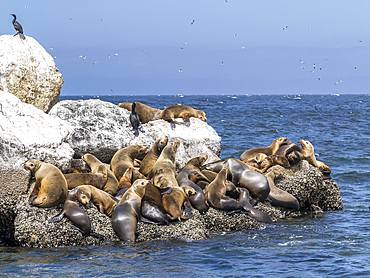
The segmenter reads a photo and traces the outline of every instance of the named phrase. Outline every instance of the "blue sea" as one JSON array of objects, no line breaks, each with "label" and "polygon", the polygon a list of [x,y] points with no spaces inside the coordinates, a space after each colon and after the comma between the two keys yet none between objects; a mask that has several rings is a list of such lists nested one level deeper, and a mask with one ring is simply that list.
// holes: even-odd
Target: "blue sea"
[{"label": "blue sea", "polygon": [[300,139],[308,140],[314,145],[317,158],[331,168],[333,180],[339,185],[344,207],[344,211],[326,212],[323,218],[315,219],[307,215],[300,218],[285,220],[263,226],[262,230],[224,233],[213,233],[209,239],[200,241],[157,241],[128,244],[116,242],[101,246],[75,247],[65,247],[49,249],[33,249],[6,247],[0,247],[0,276],[17,277],[29,276],[70,277],[246,277],[370,277],[370,194],[369,187],[370,173],[369,169],[370,151],[370,95],[235,95],[165,96],[157,95],[141,96],[64,96],[60,99],[82,99],[97,98],[114,103],[138,101],[159,109],[175,104],[181,104],[206,111],[208,124],[212,126],[222,138],[222,148],[221,157],[239,157],[243,151],[250,148],[268,146],[276,137],[285,137],[298,144]]}]

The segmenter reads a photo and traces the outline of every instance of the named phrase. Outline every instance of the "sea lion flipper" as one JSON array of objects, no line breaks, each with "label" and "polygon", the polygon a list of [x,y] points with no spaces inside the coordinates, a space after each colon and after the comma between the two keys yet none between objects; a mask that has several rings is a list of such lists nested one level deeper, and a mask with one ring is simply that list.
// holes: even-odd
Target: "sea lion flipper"
[{"label": "sea lion flipper", "polygon": [[159,188],[160,193],[161,195],[168,194],[172,192],[172,187],[167,187],[165,188]]},{"label": "sea lion flipper", "polygon": [[176,127],[176,124],[173,122],[169,123],[171,124],[171,128],[173,131]]},{"label": "sea lion flipper", "polygon": [[160,223],[152,221],[147,218],[143,216],[141,216],[140,219],[141,222],[148,224],[154,224],[158,225]]},{"label": "sea lion flipper", "polygon": [[93,233],[91,233],[87,236],[92,236],[99,239],[105,239],[105,236],[97,233],[91,232]]},{"label": "sea lion flipper", "polygon": [[37,198],[37,195],[30,197],[28,201],[28,204],[31,205],[33,201]]},{"label": "sea lion flipper", "polygon": [[58,222],[61,221],[65,214],[65,213],[64,209],[62,212],[57,215],[53,217],[48,220],[50,223]]}]

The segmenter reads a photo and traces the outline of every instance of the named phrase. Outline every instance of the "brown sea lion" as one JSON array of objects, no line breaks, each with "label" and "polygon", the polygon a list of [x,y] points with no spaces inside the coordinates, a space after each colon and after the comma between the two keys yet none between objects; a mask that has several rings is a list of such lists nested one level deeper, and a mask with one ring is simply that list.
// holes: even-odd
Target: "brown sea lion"
[{"label": "brown sea lion", "polygon": [[74,173],[64,174],[65,177],[67,181],[68,187],[69,190],[74,188],[80,185],[91,185],[97,188],[102,189],[106,183],[108,178],[108,169],[103,165],[102,164],[100,168],[103,172],[104,173],[99,172],[95,173]]},{"label": "brown sea lion", "polygon": [[150,182],[150,181],[142,179],[140,180],[136,180],[132,185],[125,193],[113,212],[111,220],[113,229],[119,238],[124,241],[135,241],[135,234],[137,226],[137,223],[140,218],[141,210],[141,201],[145,193],[146,187]]},{"label": "brown sea lion", "polygon": [[119,182],[118,190],[115,195],[116,198],[120,200],[125,192],[130,188],[133,182],[132,181],[132,174],[133,168],[128,168],[125,172],[121,178]]},{"label": "brown sea lion", "polygon": [[250,203],[249,198],[250,200],[250,195],[248,190],[245,188],[240,188],[240,187],[236,189],[239,193],[239,197],[238,200],[247,212],[246,214],[260,222],[267,223],[272,223],[272,218],[266,213],[253,207]]},{"label": "brown sea lion", "polygon": [[227,174],[229,170],[228,168],[224,168],[220,170],[216,177],[207,187],[205,193],[205,197],[208,204],[214,208],[224,210],[231,212],[238,212],[244,209],[240,202],[230,197],[226,196],[226,188],[225,181],[226,183]]},{"label": "brown sea lion", "polygon": [[[109,169],[107,167],[108,178],[107,176],[107,181],[102,190],[112,195],[115,195],[118,189],[119,184],[117,179],[113,172]],[[89,166],[92,172],[92,173],[96,173],[100,170],[102,166],[106,167],[102,162],[93,155],[88,153],[81,157],[82,160],[86,162]]]},{"label": "brown sea lion", "polygon": [[207,177],[203,175],[201,171],[201,168],[202,166],[208,158],[208,155],[203,155],[201,156],[195,157],[191,159],[187,162],[183,168],[183,170],[186,169],[190,171],[191,172],[195,171],[202,175],[205,179]]},{"label": "brown sea lion", "polygon": [[177,141],[170,143],[165,147],[148,175],[148,179],[152,179],[154,185],[160,188],[173,187],[178,186],[176,179],[175,163],[176,155],[177,150],[180,144],[179,139]]},{"label": "brown sea lion", "polygon": [[64,202],[66,200],[68,192],[68,185],[66,180],[62,172],[55,166],[51,164],[42,162],[38,160],[28,160],[24,165],[24,168],[31,171],[31,176],[35,178],[36,182],[32,192],[29,198],[29,204],[39,207],[45,208],[52,207]]},{"label": "brown sea lion", "polygon": [[177,118],[181,118],[183,119],[185,124],[189,126],[190,124],[190,117],[194,117],[199,119],[205,122],[207,120],[205,112],[200,110],[197,110],[193,108],[187,106],[181,105],[173,105],[164,109],[160,115],[160,118],[171,123],[171,127],[174,128],[176,123],[177,124],[182,124],[174,119]]},{"label": "brown sea lion", "polygon": [[317,161],[317,164],[319,169],[322,173],[323,175],[323,179],[331,179],[330,173],[331,175],[331,169],[326,165],[322,162],[321,161]]},{"label": "brown sea lion", "polygon": [[[148,123],[150,121],[159,120],[162,110],[156,109],[144,104],[139,102],[135,102],[136,106],[135,105],[135,110],[142,124]],[[128,102],[125,102],[118,104],[119,107],[132,111],[132,103]]]},{"label": "brown sea lion", "polygon": [[139,170],[140,174],[141,172],[146,177],[153,167],[155,163],[159,157],[163,149],[164,149],[168,142],[168,138],[166,135],[165,137],[157,140],[156,141],[153,145],[150,150],[147,154],[142,161]]},{"label": "brown sea lion", "polygon": [[316,158],[314,152],[314,148],[312,144],[308,141],[302,140],[301,138],[300,143],[302,147],[303,156],[305,160],[306,160],[312,165],[316,167],[318,167]]},{"label": "brown sea lion", "polygon": [[186,207],[191,209],[191,205],[188,198],[192,195],[195,195],[196,193],[195,189],[189,186],[184,186],[182,187],[178,186],[174,186],[176,187],[172,187],[172,191],[168,194],[164,194],[162,199],[162,203],[165,210],[168,214],[170,219],[172,220],[176,220],[181,221],[181,218],[182,219],[186,220],[190,218],[190,216],[182,214],[182,210],[181,209],[184,204]]},{"label": "brown sea lion", "polygon": [[150,182],[146,187],[145,193],[143,198],[141,202],[141,214],[142,218],[141,219],[143,222],[150,223],[166,225],[169,224],[170,220],[163,206],[162,201],[162,195],[159,188],[155,186]]},{"label": "brown sea lion", "polygon": [[120,180],[122,176],[128,168],[134,168],[134,161],[136,157],[146,152],[147,148],[147,147],[139,145],[132,145],[118,150],[111,159],[110,168],[113,172],[118,180]]},{"label": "brown sea lion", "polygon": [[264,172],[269,168],[276,165],[280,165],[286,168],[290,168],[290,164],[288,160],[285,156],[277,155],[269,155],[271,156],[267,156],[261,163],[261,171]]},{"label": "brown sea lion", "polygon": [[87,205],[90,201],[90,200],[98,207],[100,212],[107,215],[107,216],[111,217],[114,210],[118,202],[118,200],[113,198],[110,194],[106,192],[94,187],[90,185],[80,185],[79,187],[78,185],[77,196],[77,200],[81,203],[85,205]]},{"label": "brown sea lion", "polygon": [[186,186],[190,186],[194,189],[196,193],[190,196],[189,195],[189,200],[192,206],[193,207],[198,210],[201,214],[203,214],[208,211],[209,207],[207,203],[206,204],[205,196],[203,191],[195,182],[199,179],[203,179],[203,178],[199,173],[195,171],[191,172],[187,169],[183,169],[178,175],[177,177],[177,181],[180,187]]},{"label": "brown sea lion", "polygon": [[270,190],[267,179],[261,174],[246,167],[243,162],[236,159],[231,158],[228,158],[210,163],[203,166],[204,169],[210,170],[215,172],[219,172],[223,168],[229,168],[229,173],[228,178],[233,184],[238,186],[247,188],[254,197],[258,198],[262,201],[266,200],[269,194]]},{"label": "brown sea lion", "polygon": [[299,209],[299,203],[297,199],[294,196],[287,192],[276,187],[274,181],[276,177],[281,174],[276,170],[272,170],[266,174],[265,175],[268,181],[270,189],[269,198],[269,199],[273,205],[280,206],[288,208],[297,209]]},{"label": "brown sea lion", "polygon": [[78,230],[85,236],[93,236],[97,238],[104,238],[104,236],[96,233],[91,232],[92,230],[92,225],[90,219],[87,214],[83,209],[79,207],[77,199],[77,195],[78,187],[77,187],[69,191],[66,201],[63,206],[63,210],[60,214],[49,219],[49,222],[60,222],[65,215],[73,223],[72,227]]},{"label": "brown sea lion", "polygon": [[295,164],[302,160],[303,158],[303,152],[301,148],[297,145],[294,143],[290,141],[287,141],[283,143],[276,152],[275,154],[278,155],[285,156],[288,160],[291,165]]},{"label": "brown sea lion", "polygon": [[275,139],[271,145],[267,147],[263,148],[253,148],[246,151],[240,156],[240,160],[242,160],[243,161],[254,157],[260,153],[262,153],[268,155],[274,155],[281,145],[281,144],[287,140],[287,138],[283,137],[284,138],[279,138]]}]

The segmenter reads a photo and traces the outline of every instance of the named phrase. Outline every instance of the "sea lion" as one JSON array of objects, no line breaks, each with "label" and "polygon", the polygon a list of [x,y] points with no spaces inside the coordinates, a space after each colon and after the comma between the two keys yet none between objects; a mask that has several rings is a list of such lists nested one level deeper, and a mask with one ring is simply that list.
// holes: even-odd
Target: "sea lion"
[{"label": "sea lion", "polygon": [[141,123],[139,118],[135,110],[136,103],[134,102],[133,101],[132,106],[131,113],[129,117],[132,128],[133,126],[134,133],[136,137],[139,135],[139,128]]},{"label": "sea lion", "polygon": [[280,165],[286,168],[290,168],[290,164],[288,160],[285,156],[278,155],[274,154],[276,155],[271,155],[266,157],[261,163],[261,171],[264,172],[269,168],[275,165]]},{"label": "sea lion", "polygon": [[136,180],[132,185],[125,193],[120,201],[117,205],[112,215],[111,221],[113,229],[119,238],[124,241],[135,241],[135,234],[137,226],[137,223],[140,218],[141,208],[141,201],[145,193],[146,187],[151,181],[140,179],[142,180]]},{"label": "sea lion", "polygon": [[297,145],[294,143],[290,141],[287,141],[283,143],[276,152],[275,154],[277,155],[281,155],[286,157],[291,165],[295,164],[302,160],[303,158],[303,152],[301,148]]},{"label": "sea lion", "polygon": [[132,145],[127,147],[126,147],[119,150],[114,154],[111,160],[110,166],[111,172],[112,170],[118,180],[120,180],[122,176],[128,168],[134,168],[134,159],[138,156],[146,152],[147,151],[147,147],[139,145]]},{"label": "sea lion", "polygon": [[118,189],[114,197],[120,200],[125,192],[131,187],[132,183],[132,176],[133,168],[128,168],[120,179]]},{"label": "sea lion", "polygon": [[32,192],[31,193],[29,199],[29,204],[39,207],[45,208],[52,207],[64,202],[66,200],[68,192],[68,185],[66,180],[62,172],[55,166],[51,164],[42,162],[38,160],[33,159],[28,161],[24,164],[24,168],[31,171],[31,176],[35,178],[36,182]]},{"label": "sea lion", "polygon": [[67,216],[69,220],[73,223],[72,227],[78,230],[85,236],[93,236],[99,238],[105,238],[101,235],[96,233],[91,232],[92,226],[90,219],[87,214],[83,209],[78,206],[77,198],[78,186],[69,192],[66,200],[63,206],[63,210],[60,214],[49,219],[49,222],[59,222],[65,216]]},{"label": "sea lion", "polygon": [[237,188],[237,189],[239,193],[239,198],[238,200],[247,212],[246,214],[260,222],[267,223],[271,223],[273,222],[271,217],[266,213],[253,207],[250,203],[249,198],[250,200],[250,195],[248,190],[245,188],[239,188],[241,187]]},{"label": "sea lion", "polygon": [[147,154],[142,161],[139,170],[140,174],[141,173],[145,176],[147,176],[149,172],[150,172],[161,153],[167,144],[168,142],[168,138],[166,135],[165,137],[157,140],[156,141],[153,145],[150,150]]},{"label": "sea lion", "polygon": [[183,215],[181,209],[183,205],[187,208],[191,210],[191,206],[188,198],[192,195],[195,195],[196,193],[195,189],[189,186],[173,186],[171,192],[163,195],[162,202],[164,209],[168,213],[169,217],[172,221],[175,220],[181,221],[181,219],[188,220],[191,216],[187,215]]},{"label": "sea lion", "polygon": [[[148,123],[150,121],[159,120],[162,110],[156,109],[144,104],[139,102],[135,102],[135,110],[142,124]],[[124,108],[130,111],[132,110],[132,103],[127,102],[123,102],[123,103],[118,104],[119,107]]]},{"label": "sea lion", "polygon": [[190,171],[191,172],[195,171],[199,173],[199,174],[203,176],[203,178],[207,179],[206,176],[203,175],[201,169],[202,166],[208,158],[208,155],[203,155],[201,156],[195,157],[191,159],[187,162],[183,168],[183,170],[186,169]]},{"label": "sea lion", "polygon": [[270,188],[269,199],[273,205],[280,206],[288,208],[297,209],[299,209],[299,205],[300,206],[298,201],[294,196],[287,192],[276,187],[274,181],[276,177],[280,174],[277,170],[272,170],[266,174],[265,175],[268,181],[268,183]]},{"label": "sea lion", "polygon": [[240,156],[240,160],[244,161],[245,160],[255,157],[257,154],[262,153],[268,155],[266,156],[275,154],[277,150],[278,150],[282,143],[286,141],[288,139],[285,137],[281,137],[283,138],[279,138],[275,139],[271,145],[267,147],[263,148],[254,148],[247,150]]},{"label": "sea lion", "polygon": [[330,176],[331,172],[330,168],[320,161],[317,161],[315,156],[314,153],[314,148],[312,144],[308,141],[301,139],[300,141],[301,147],[302,145],[303,156],[305,160],[306,160],[312,165],[318,168],[322,172],[324,180],[325,179],[329,179],[331,178]]},{"label": "sea lion", "polygon": [[312,203],[310,207],[311,209],[310,217],[313,218],[322,218],[324,216],[324,212],[323,211],[319,206],[313,204]]},{"label": "sea lion", "polygon": [[68,187],[69,190],[74,188],[80,185],[91,185],[99,189],[102,189],[106,183],[107,182],[108,174],[107,168],[101,164],[101,168],[104,173],[100,173],[98,172],[94,174],[95,173],[74,173],[64,174],[65,177],[67,181]]},{"label": "sea lion", "polygon": [[176,153],[178,148],[180,144],[179,140],[171,143],[166,146],[163,150],[161,154],[155,163],[147,178],[153,180],[154,185],[160,188],[173,187],[178,186],[176,178],[175,165]]},{"label": "sea lion", "polygon": [[117,179],[113,172],[109,169],[98,159],[93,155],[88,153],[81,157],[82,160],[86,162],[89,166],[93,174],[99,172],[102,166],[106,167],[108,176],[107,177],[107,181],[103,188],[104,191],[112,195],[115,195],[118,189],[119,184]]},{"label": "sea lion", "polygon": [[[203,178],[200,174],[194,171],[192,172],[186,169],[184,169],[178,174],[177,179],[177,181],[180,187],[186,186],[190,186],[194,189],[196,193],[190,196],[189,195],[189,200],[192,206],[193,207],[198,210],[201,214],[203,214],[208,211],[209,207],[207,203],[206,204],[205,196],[203,191],[197,184],[190,179],[195,178],[195,180]],[[191,178],[188,177],[191,176]]]},{"label": "sea lion", "polygon": [[107,215],[109,217],[111,217],[114,210],[118,202],[118,200],[114,198],[108,193],[104,191],[94,187],[90,185],[81,185],[76,188],[78,188],[77,193],[77,200],[81,203],[85,205],[87,205],[90,201],[90,200],[98,207],[100,212]]},{"label": "sea lion", "polygon": [[198,110],[195,109],[184,105],[173,105],[164,109],[160,115],[160,118],[171,123],[171,127],[174,128],[176,123],[177,124],[182,124],[174,119],[177,118],[181,118],[184,120],[184,124],[188,126],[190,125],[190,117],[194,117],[206,122],[207,119],[204,111]]},{"label": "sea lion", "polygon": [[232,183],[238,186],[247,188],[252,195],[262,201],[266,200],[269,194],[270,190],[267,179],[261,174],[248,168],[240,161],[236,159],[231,158],[228,158],[210,163],[203,166],[204,169],[210,170],[215,172],[219,172],[223,168],[227,167],[229,170],[229,174],[228,176]]},{"label": "sea lion", "polygon": [[244,208],[240,202],[227,196],[226,195],[226,187],[225,183],[229,169],[228,168],[224,168],[220,170],[216,177],[207,187],[205,193],[205,197],[208,204],[214,208],[228,211],[231,213],[235,212],[239,212],[244,209]]},{"label": "sea lion", "polygon": [[170,219],[167,214],[167,213],[163,207],[162,200],[162,196],[159,188],[155,186],[151,183],[148,183],[146,187],[145,193],[142,199],[141,204],[141,217],[142,215],[141,221],[149,223],[168,225],[170,221]]}]

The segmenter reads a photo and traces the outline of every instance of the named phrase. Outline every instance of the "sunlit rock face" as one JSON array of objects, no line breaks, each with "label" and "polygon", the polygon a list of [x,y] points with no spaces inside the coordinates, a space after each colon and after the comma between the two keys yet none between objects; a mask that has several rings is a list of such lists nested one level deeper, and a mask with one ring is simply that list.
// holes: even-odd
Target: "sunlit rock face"
[{"label": "sunlit rock face", "polygon": [[11,93],[19,98],[23,102],[31,104],[45,112],[49,111],[59,100],[60,93],[63,83],[62,74],[58,71],[53,58],[34,38],[26,36],[26,39],[22,40],[19,36],[7,35],[2,35],[0,39],[0,90]]}]

